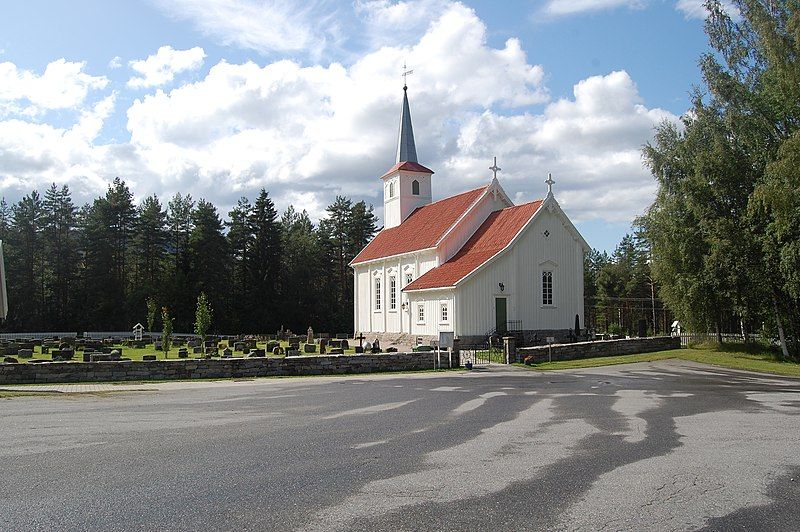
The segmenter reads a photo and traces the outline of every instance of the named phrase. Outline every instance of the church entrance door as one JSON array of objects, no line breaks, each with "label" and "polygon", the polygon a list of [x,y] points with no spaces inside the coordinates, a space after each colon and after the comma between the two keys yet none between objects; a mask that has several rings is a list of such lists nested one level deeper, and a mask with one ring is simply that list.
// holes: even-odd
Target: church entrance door
[{"label": "church entrance door", "polygon": [[496,334],[505,334],[507,331],[507,298],[503,297],[496,297],[495,300]]}]

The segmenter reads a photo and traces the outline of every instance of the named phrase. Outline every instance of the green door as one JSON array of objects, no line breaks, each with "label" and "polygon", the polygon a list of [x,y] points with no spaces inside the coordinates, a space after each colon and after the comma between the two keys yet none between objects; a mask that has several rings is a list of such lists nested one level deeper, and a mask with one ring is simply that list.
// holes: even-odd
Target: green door
[{"label": "green door", "polygon": [[507,299],[503,297],[496,297],[495,300],[496,332],[500,334],[504,334],[507,330]]}]

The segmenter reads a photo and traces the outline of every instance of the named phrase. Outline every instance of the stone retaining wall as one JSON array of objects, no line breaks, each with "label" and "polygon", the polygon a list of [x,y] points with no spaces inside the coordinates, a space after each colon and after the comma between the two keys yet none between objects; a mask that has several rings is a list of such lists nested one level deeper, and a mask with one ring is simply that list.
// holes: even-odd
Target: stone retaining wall
[{"label": "stone retaining wall", "polygon": [[416,352],[412,353],[391,353],[344,356],[312,356],[280,358],[198,359],[147,361],[87,362],[54,362],[18,364],[0,364],[0,384],[66,383],[83,382],[128,381],[262,377],[280,376],[324,375],[423,370],[432,369],[436,352]]},{"label": "stone retaining wall", "polygon": [[[557,361],[631,354],[655,352],[676,349],[680,349],[680,337],[653,337],[651,338],[640,338],[559,344],[552,345],[552,360]],[[527,356],[533,357],[533,362],[539,363],[548,361],[548,346],[535,346],[537,347],[517,348],[516,353],[517,362],[523,362]]]}]

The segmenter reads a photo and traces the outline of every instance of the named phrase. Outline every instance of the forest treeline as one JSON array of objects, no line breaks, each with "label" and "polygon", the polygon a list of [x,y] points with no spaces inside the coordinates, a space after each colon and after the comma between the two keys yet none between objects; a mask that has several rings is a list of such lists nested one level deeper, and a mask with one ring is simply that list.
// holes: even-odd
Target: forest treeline
[{"label": "forest treeline", "polygon": [[664,123],[658,130],[654,141],[644,149],[645,158],[658,182],[658,195],[650,210],[636,222],[652,253],[653,276],[660,287],[659,293],[678,318],[693,331],[723,331],[727,317],[735,316],[743,334],[762,331],[779,339],[784,356],[800,357],[800,3],[795,1],[735,0],[729,17],[718,1],[709,1],[710,16],[705,23],[711,49],[699,61],[703,84],[693,90],[693,105],[680,124]]},{"label": "forest treeline", "polygon": [[198,294],[205,293],[214,311],[213,331],[231,333],[274,332],[282,326],[302,331],[311,324],[320,331],[343,332],[352,330],[353,278],[348,263],[374,235],[377,221],[371,206],[339,196],[326,210],[326,216],[316,226],[305,211],[298,212],[290,206],[280,217],[267,192],[263,188],[253,202],[242,197],[224,220],[212,202],[177,193],[164,205],[156,195],[144,198],[137,206],[126,183],[117,177],[104,195],[79,208],[74,204],[69,187],[53,185],[42,194],[34,190],[12,206],[0,201],[0,237],[4,244],[9,310],[4,328],[9,331],[45,331],[128,330],[138,322],[145,323],[147,298],[169,308],[177,332],[191,332]]}]

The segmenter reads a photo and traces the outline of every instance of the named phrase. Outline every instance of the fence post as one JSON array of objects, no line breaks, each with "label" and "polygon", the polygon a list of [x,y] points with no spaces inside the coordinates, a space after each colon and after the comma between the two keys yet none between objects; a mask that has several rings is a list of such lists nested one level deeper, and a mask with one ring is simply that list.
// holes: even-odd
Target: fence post
[{"label": "fence post", "polygon": [[504,342],[505,359],[505,363],[509,364],[516,361],[516,347],[515,343],[516,338],[513,336],[508,336],[503,338]]}]

